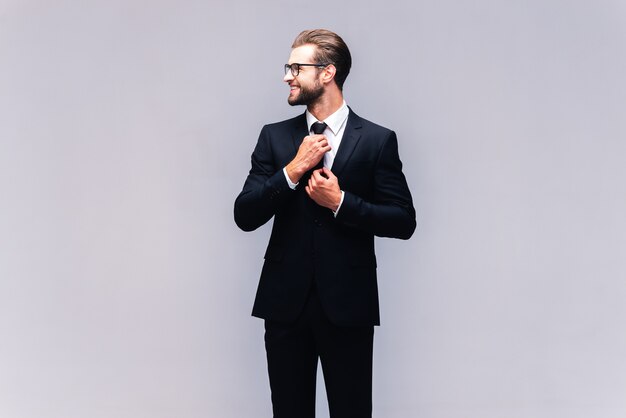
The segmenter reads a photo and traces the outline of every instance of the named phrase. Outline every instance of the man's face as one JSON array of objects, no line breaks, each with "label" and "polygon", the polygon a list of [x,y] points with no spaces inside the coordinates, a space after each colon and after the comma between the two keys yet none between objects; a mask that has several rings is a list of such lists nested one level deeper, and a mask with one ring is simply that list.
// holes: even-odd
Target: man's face
[{"label": "man's face", "polygon": [[[293,106],[298,105],[309,105],[315,102],[324,93],[324,87],[320,80],[320,71],[317,67],[304,66],[300,68],[299,74],[295,77],[288,71],[283,80],[290,85],[290,93],[288,99],[288,103]],[[292,50],[288,64],[298,63],[299,64],[316,64],[313,58],[316,46],[312,45],[303,45]]]}]

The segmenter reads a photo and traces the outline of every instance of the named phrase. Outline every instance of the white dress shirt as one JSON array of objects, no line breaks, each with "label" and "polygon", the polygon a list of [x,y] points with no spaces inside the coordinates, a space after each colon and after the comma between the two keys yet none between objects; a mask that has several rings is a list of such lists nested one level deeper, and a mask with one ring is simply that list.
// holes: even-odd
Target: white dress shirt
[{"label": "white dress shirt", "polygon": [[[326,137],[331,148],[323,157],[323,165],[332,170],[332,166],[344,134],[349,112],[347,104],[344,100],[340,108],[323,121],[327,126],[323,133]],[[318,121],[311,113],[307,109],[305,113],[307,121],[307,126],[310,134],[312,134],[311,129],[312,125]],[[293,183],[287,174],[285,166],[283,172],[290,188],[295,189],[299,183]],[[344,199],[344,193],[342,190],[341,200],[338,209],[333,213],[336,216]]]}]

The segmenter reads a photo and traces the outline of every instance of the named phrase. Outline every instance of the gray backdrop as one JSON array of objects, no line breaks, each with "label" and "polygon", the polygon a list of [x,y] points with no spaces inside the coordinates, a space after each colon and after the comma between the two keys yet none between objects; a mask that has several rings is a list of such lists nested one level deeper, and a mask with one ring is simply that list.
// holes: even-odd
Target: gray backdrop
[{"label": "gray backdrop", "polygon": [[[419,230],[410,241],[377,240],[383,323],[375,338],[375,416],[389,418],[623,418],[626,414],[626,168],[626,3],[620,0],[431,1],[421,0],[300,3],[291,1],[161,0],[0,0],[0,416],[10,418],[239,418],[271,416],[262,337],[262,321],[249,317],[270,225],[246,235],[232,221],[232,207],[249,167],[249,157],[262,125],[298,114],[303,108],[289,108],[282,70],[295,35],[304,28],[327,27],[340,33],[351,47],[355,65],[346,85],[346,100],[359,115],[395,129],[418,212]],[[328,417],[322,390],[319,416]]]}]

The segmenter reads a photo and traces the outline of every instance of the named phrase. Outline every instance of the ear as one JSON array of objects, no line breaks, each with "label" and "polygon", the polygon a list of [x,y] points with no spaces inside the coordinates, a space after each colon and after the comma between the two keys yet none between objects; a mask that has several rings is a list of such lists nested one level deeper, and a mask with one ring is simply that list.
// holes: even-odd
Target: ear
[{"label": "ear", "polygon": [[336,72],[336,67],[332,64],[330,64],[322,70],[321,77],[322,75],[322,82],[325,84],[329,83],[334,79]]}]

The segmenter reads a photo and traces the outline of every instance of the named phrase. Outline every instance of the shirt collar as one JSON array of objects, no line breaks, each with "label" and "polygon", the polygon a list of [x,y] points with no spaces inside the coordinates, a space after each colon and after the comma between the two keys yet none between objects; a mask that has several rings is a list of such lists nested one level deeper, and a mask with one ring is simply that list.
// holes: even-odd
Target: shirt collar
[{"label": "shirt collar", "polygon": [[[342,104],[339,109],[323,121],[327,124],[329,129],[336,135],[339,131],[348,118],[349,113],[349,109],[344,99]],[[306,112],[307,126],[310,133],[312,124],[318,121],[307,109]]]}]

